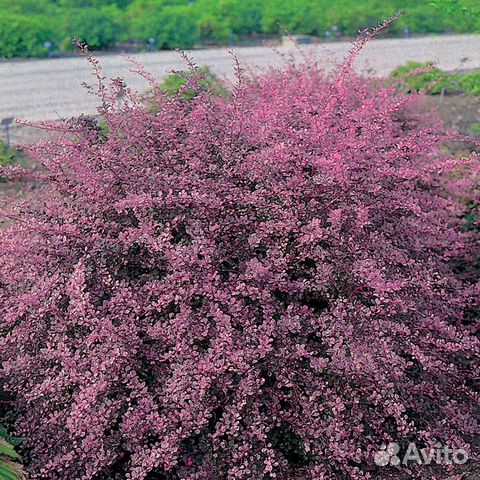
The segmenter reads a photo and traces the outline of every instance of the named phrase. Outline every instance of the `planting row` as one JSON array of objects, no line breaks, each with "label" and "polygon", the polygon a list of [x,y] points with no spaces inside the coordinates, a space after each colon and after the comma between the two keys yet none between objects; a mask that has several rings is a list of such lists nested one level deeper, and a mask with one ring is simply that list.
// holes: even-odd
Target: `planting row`
[{"label": "planting row", "polygon": [[70,50],[72,37],[88,43],[91,48],[107,49],[133,41],[150,49],[185,48],[207,43],[230,43],[246,36],[277,34],[287,31],[330,38],[343,35],[355,35],[359,29],[372,25],[402,9],[406,13],[390,31],[394,33],[435,33],[448,31],[463,32],[478,31],[480,27],[480,16],[474,15],[476,0],[455,0],[455,9],[451,10],[445,4],[448,0],[433,2],[418,2],[414,0],[365,0],[361,1],[343,0],[332,2],[328,0],[291,0],[287,2],[278,0],[104,0],[87,0],[80,2],[73,0],[20,0],[15,2],[0,0],[0,56],[7,57],[45,56],[53,52],[62,52]]}]

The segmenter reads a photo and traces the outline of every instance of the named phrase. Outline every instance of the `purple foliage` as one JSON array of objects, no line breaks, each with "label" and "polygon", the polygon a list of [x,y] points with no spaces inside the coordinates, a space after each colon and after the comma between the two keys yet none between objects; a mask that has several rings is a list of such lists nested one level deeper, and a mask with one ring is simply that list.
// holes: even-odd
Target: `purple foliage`
[{"label": "purple foliage", "polygon": [[15,224],[0,232],[0,291],[2,376],[6,388],[16,394],[16,433],[26,436],[25,455],[32,478],[61,479],[229,479],[300,478],[307,479],[368,478],[374,467],[372,456],[382,443],[410,440],[432,446],[437,441],[462,446],[479,431],[476,421],[475,364],[480,345],[473,332],[479,289],[470,265],[478,251],[478,236],[464,225],[465,202],[478,178],[478,156],[452,161],[437,146],[444,137],[418,109],[418,98],[395,95],[393,89],[357,78],[351,70],[355,49],[334,77],[326,77],[316,65],[293,66],[251,79],[241,75],[230,99],[216,99],[201,93],[190,102],[158,96],[158,114],[129,97],[121,109],[115,107],[115,92],[124,85],[114,81],[111,90],[101,83],[102,108],[110,132],[105,136],[86,118],[64,124],[57,140],[38,144],[34,149],[43,166],[38,194],[7,212]]}]

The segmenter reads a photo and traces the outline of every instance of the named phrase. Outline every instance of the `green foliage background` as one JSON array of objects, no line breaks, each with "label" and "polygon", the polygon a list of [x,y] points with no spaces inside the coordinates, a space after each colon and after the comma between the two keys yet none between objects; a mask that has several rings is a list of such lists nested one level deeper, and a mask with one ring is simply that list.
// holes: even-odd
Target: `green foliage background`
[{"label": "green foliage background", "polygon": [[72,36],[86,42],[94,49],[107,49],[120,42],[135,40],[146,45],[149,39],[155,39],[155,48],[187,48],[197,44],[210,42],[227,43],[246,35],[259,34],[277,34],[285,30],[295,33],[323,36],[335,26],[340,34],[355,35],[359,29],[371,26],[399,11],[404,11],[405,15],[393,26],[393,31],[400,32],[407,28],[414,33],[433,33],[449,31],[462,32],[480,32],[480,6],[478,0],[258,0],[6,0],[0,0],[0,56],[7,57],[45,56],[48,50],[44,45],[45,41],[50,41],[54,50],[64,51],[70,49]]},{"label": "green foliage background", "polygon": [[0,480],[25,480],[25,476],[21,462],[21,456],[16,452],[15,447],[20,444],[22,440],[14,437],[10,436],[1,423],[0,426]]},{"label": "green foliage background", "polygon": [[[0,167],[9,165],[10,164],[16,159],[17,153],[14,149],[10,148],[4,141],[0,140]],[[1,426],[0,424],[0,428],[1,430]]]},{"label": "green foliage background", "polygon": [[443,90],[449,93],[463,93],[469,95],[480,95],[480,72],[471,72],[462,74],[455,72],[446,72],[434,67],[432,62],[422,63],[411,61],[397,68],[390,74],[390,79],[396,83],[400,90],[407,93],[420,91],[432,94],[440,94]]}]

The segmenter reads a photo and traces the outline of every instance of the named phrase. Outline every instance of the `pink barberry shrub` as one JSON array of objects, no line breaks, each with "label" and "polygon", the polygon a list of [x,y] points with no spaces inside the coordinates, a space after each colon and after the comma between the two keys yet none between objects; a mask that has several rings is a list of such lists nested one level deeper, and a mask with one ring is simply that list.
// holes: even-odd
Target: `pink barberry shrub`
[{"label": "pink barberry shrub", "polygon": [[[23,453],[31,479],[165,479],[170,480],[363,479],[376,472],[398,478],[397,466],[376,467],[373,454],[390,441],[432,449],[436,443],[466,449],[473,458],[470,441],[478,432],[475,364],[480,346],[475,334],[480,289],[473,267],[478,254],[478,231],[468,227],[465,217],[478,177],[478,157],[449,159],[439,146],[445,136],[438,124],[419,110],[419,97],[396,95],[393,88],[354,75],[351,65],[357,53],[357,46],[335,74],[327,77],[315,63],[288,66],[251,78],[240,71],[229,98],[216,98],[201,91],[190,102],[157,94],[155,114],[117,80],[107,87],[94,59],[106,128],[98,129],[96,121],[85,116],[56,127],[58,138],[33,147],[43,169],[35,174],[37,189],[22,202],[10,202],[2,209],[11,226],[0,231],[1,369],[3,388],[15,398],[13,431],[24,438]],[[114,98],[121,89],[126,101],[119,107]],[[427,475],[429,467],[419,466],[417,476]]]}]

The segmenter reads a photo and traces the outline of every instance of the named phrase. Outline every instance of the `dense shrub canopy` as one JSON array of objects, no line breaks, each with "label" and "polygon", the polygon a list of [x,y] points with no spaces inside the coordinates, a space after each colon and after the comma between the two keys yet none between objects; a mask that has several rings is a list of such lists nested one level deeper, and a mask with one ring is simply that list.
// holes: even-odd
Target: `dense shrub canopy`
[{"label": "dense shrub canopy", "polygon": [[201,92],[189,102],[158,96],[156,113],[129,97],[120,111],[114,108],[119,81],[113,82],[111,95],[104,85],[100,88],[108,135],[100,133],[93,119],[83,118],[65,124],[59,139],[34,148],[44,167],[38,195],[11,209],[14,226],[0,232],[1,371],[5,387],[16,395],[16,433],[25,437],[24,452],[32,478],[65,479],[225,479],[300,478],[311,479],[364,478],[373,467],[372,453],[389,440],[464,445],[476,432],[473,362],[479,351],[473,330],[479,290],[470,268],[479,243],[474,231],[464,230],[465,199],[473,200],[471,186],[479,159],[448,160],[436,146],[441,137],[416,110],[417,97],[394,96],[392,89],[355,77],[350,70],[351,56],[332,79],[324,76],[316,65],[292,66],[250,80],[241,74],[230,99],[210,97]]}]

